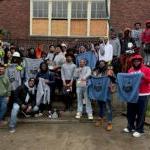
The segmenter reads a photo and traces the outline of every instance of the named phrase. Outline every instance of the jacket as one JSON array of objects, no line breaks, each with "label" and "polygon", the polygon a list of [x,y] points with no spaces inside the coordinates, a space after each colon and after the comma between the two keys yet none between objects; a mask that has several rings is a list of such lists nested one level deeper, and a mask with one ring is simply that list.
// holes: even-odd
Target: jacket
[{"label": "jacket", "polygon": [[11,87],[8,77],[4,76],[6,75],[1,75],[0,78],[0,96],[6,96],[6,97],[10,96],[11,91]]},{"label": "jacket", "polygon": [[[143,64],[142,64],[139,70],[135,70],[133,67],[129,69],[128,73],[141,72],[143,75],[143,77],[142,77],[139,89],[139,95],[142,96],[146,95],[150,95],[150,68],[147,67]],[[136,59],[134,58],[141,59],[142,62],[143,60],[143,59],[140,55],[136,55],[132,57],[131,60]]]}]

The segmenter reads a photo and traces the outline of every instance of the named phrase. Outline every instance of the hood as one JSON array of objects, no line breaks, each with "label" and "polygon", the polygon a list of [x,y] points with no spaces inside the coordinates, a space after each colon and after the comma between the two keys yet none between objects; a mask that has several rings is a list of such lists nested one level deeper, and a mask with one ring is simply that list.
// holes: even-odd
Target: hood
[{"label": "hood", "polygon": [[150,20],[147,20],[145,23],[145,24],[150,23]]},{"label": "hood", "polygon": [[143,62],[143,57],[141,55],[137,54],[131,57],[131,61],[133,61],[135,59],[141,59]]}]

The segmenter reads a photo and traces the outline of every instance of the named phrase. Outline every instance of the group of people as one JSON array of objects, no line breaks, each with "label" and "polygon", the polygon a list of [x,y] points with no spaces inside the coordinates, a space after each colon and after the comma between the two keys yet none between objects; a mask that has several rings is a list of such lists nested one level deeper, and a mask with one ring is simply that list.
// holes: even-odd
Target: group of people
[{"label": "group of people", "polygon": [[[20,112],[26,116],[33,116],[37,117],[42,115],[44,110],[48,110],[51,114],[52,107],[52,103],[55,99],[56,93],[62,93],[62,100],[65,104],[65,111],[71,111],[73,107],[73,98],[75,94],[77,98],[77,112],[75,116],[76,120],[82,117],[84,104],[86,107],[86,112],[89,120],[93,120],[93,111],[91,103],[92,101],[96,100],[99,108],[99,117],[95,124],[98,128],[104,122],[106,110],[107,112],[107,122],[106,131],[112,131],[112,113],[111,94],[116,91],[116,85],[118,82],[116,79],[118,73],[123,72],[129,74],[133,74],[140,73],[141,75],[140,84],[138,90],[138,98],[137,103],[127,102],[127,114],[128,126],[124,130],[124,132],[132,132],[134,137],[140,137],[144,130],[144,122],[146,109],[148,101],[148,95],[150,95],[150,69],[145,65],[149,65],[150,59],[149,57],[150,53],[150,21],[146,21],[146,30],[141,30],[141,23],[135,23],[135,27],[133,30],[125,29],[123,37],[121,34],[117,36],[116,32],[112,29],[110,32],[110,39],[104,38],[96,43],[92,43],[88,46],[84,45],[80,45],[76,50],[69,48],[67,44],[63,43],[59,45],[50,45],[48,52],[43,51],[39,46],[37,49],[31,48],[24,53],[15,47],[14,45],[6,46],[1,42],[0,45],[0,120],[0,126],[4,126],[4,117],[7,110],[10,111],[10,117],[9,124],[10,132],[15,132],[17,121],[17,114]],[[128,93],[131,88],[128,85],[126,92]],[[124,62],[128,59],[127,63]],[[144,61],[142,56],[144,56]]]}]

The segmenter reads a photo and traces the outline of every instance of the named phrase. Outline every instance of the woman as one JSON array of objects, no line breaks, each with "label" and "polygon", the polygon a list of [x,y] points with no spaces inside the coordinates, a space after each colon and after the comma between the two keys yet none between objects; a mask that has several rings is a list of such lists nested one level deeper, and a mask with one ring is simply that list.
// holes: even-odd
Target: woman
[{"label": "woman", "polygon": [[[51,97],[49,97],[47,102],[51,100],[52,97],[54,92],[55,80],[54,75],[53,73],[49,71],[47,63],[43,62],[40,64],[40,70],[37,75],[36,77],[37,83],[37,93],[39,94],[41,91],[41,88],[40,91],[38,88],[39,82],[44,82],[45,85],[49,85],[48,86],[50,89],[50,93],[46,93],[51,95],[49,96]],[[38,105],[40,105],[39,110],[40,114],[38,115],[42,115],[41,114],[44,110],[46,105],[45,104],[47,103],[43,102],[43,98],[41,101],[40,99],[41,103]],[[42,98],[46,96],[44,94],[44,96]],[[39,91],[39,93],[38,93],[38,89]],[[38,96],[37,97],[38,99]]]},{"label": "woman", "polygon": [[4,59],[4,63],[6,66],[10,64],[11,64],[12,58],[12,54],[10,50],[9,49],[5,55]]}]

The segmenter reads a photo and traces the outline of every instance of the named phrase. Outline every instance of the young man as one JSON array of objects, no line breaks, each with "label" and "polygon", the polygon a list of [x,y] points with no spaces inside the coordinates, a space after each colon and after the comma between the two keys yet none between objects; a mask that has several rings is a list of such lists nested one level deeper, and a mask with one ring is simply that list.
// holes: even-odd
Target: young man
[{"label": "young man", "polygon": [[142,31],[141,27],[141,23],[138,22],[134,24],[134,29],[132,29],[131,34],[131,36],[134,40],[136,44],[136,47],[140,48],[141,46],[141,37],[143,29]]},{"label": "young man", "polygon": [[80,63],[78,68],[76,68],[74,76],[77,80],[76,81],[76,85],[77,101],[77,113],[75,117],[76,119],[80,119],[82,115],[83,109],[83,98],[84,98],[86,106],[86,111],[88,115],[88,119],[92,120],[93,118],[93,114],[92,110],[91,103],[87,95],[87,83],[86,83],[88,78],[91,74],[91,70],[90,67],[86,66],[86,62],[83,58],[82,60],[81,58]]},{"label": "young man", "polygon": [[103,60],[107,62],[111,62],[113,58],[113,48],[111,44],[109,43],[108,38],[104,38],[103,42],[104,43],[100,44],[99,56],[99,60]]},{"label": "young man", "polygon": [[10,84],[9,79],[3,74],[5,74],[5,70],[4,65],[0,64],[0,126],[4,125],[4,123],[3,118],[7,110],[7,105],[9,98],[9,97],[11,93]]},{"label": "young man", "polygon": [[34,88],[35,84],[35,80],[34,78],[30,78],[26,83],[20,86],[15,90],[14,95],[13,107],[11,113],[10,121],[9,126],[11,134],[12,133],[14,133],[16,129],[17,117],[20,107],[21,109],[25,115],[30,115],[32,111],[32,109],[35,104],[35,86]]},{"label": "young man", "polygon": [[95,127],[99,127],[103,124],[104,120],[105,114],[107,114],[107,125],[106,129],[107,131],[111,131],[112,129],[112,112],[111,95],[111,88],[110,90],[111,85],[115,83],[115,79],[114,75],[113,68],[112,66],[108,66],[106,62],[102,60],[100,61],[98,61],[98,62],[95,69],[93,71],[93,76],[100,77],[104,77],[108,76],[110,79],[111,83],[108,89],[107,97],[107,101],[106,102],[101,100],[102,101],[97,101],[99,109],[99,116],[98,120],[95,125],[97,126]]},{"label": "young man", "polygon": [[73,56],[71,54],[67,54],[65,55],[66,59],[66,63],[62,65],[61,70],[61,78],[63,82],[63,87],[64,91],[63,89],[64,93],[63,91],[64,96],[64,100],[66,105],[66,110],[71,110],[72,104],[72,95],[71,97],[73,90],[72,91],[73,87],[73,77],[76,67],[76,66],[73,62],[73,60],[72,62]]},{"label": "young man", "polygon": [[130,68],[128,72],[131,73],[141,73],[143,77],[142,77],[139,89],[139,95],[138,102],[136,103],[127,103],[127,116],[128,124],[127,128],[124,129],[124,132],[129,133],[129,132],[133,132],[133,136],[136,137],[140,137],[143,132],[144,134],[144,124],[146,109],[148,101],[148,97],[150,94],[150,68],[147,67],[143,65],[143,58],[139,55],[135,55],[134,57],[133,55],[131,62],[132,60],[132,68]]}]

